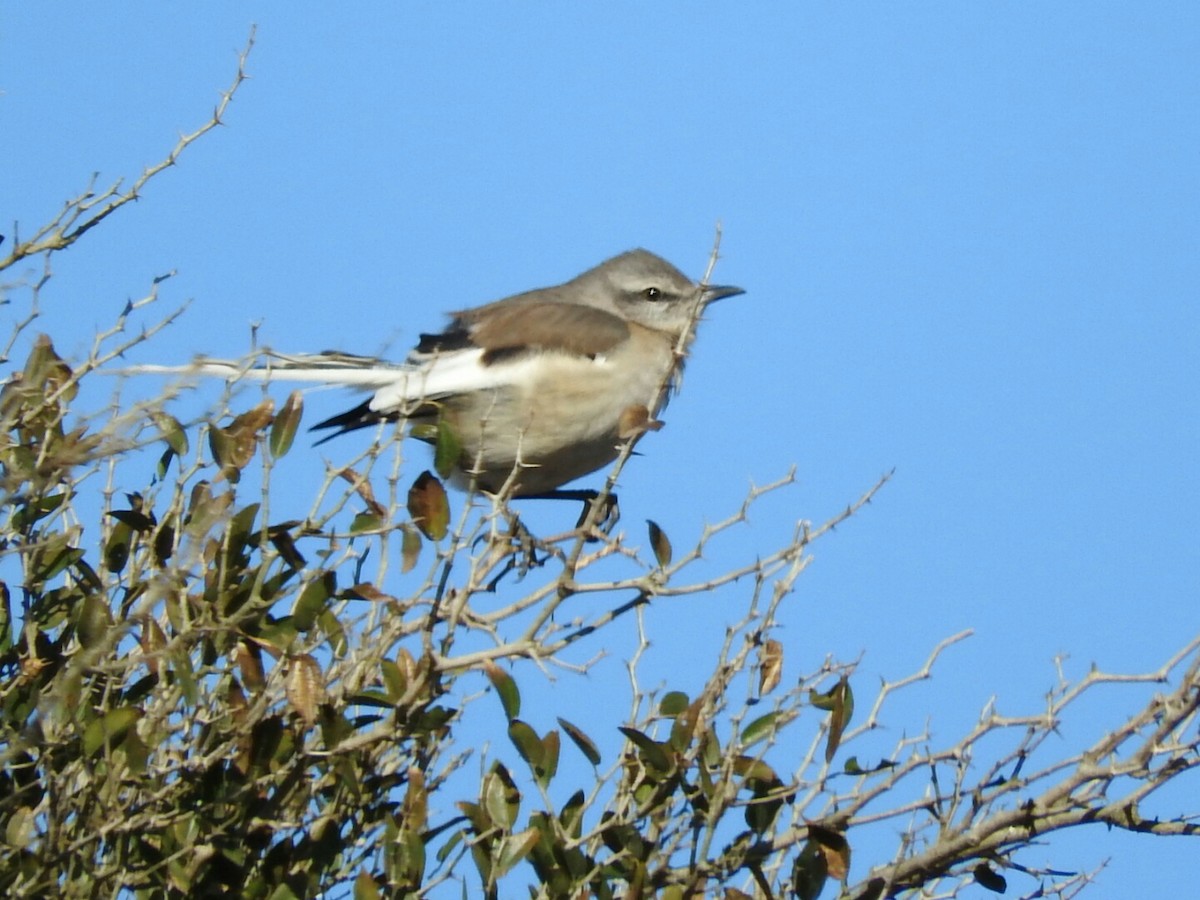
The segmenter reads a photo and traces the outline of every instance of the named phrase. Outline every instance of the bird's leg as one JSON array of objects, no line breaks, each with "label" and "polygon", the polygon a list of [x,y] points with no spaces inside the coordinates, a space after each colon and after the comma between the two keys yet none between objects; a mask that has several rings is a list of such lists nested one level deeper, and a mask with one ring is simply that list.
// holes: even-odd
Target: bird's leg
[{"label": "bird's leg", "polygon": [[[507,506],[503,506],[501,511],[507,524],[507,530],[501,534],[493,533],[491,539],[503,544],[505,554],[508,558],[497,575],[488,582],[487,591],[494,592],[502,578],[514,570],[518,571],[518,579],[522,578],[530,569],[541,566],[555,552],[555,548],[547,544],[532,533],[521,521],[517,513]],[[489,535],[481,535],[479,540],[488,539]],[[539,550],[544,553],[540,558],[537,554]]]},{"label": "bird's leg", "polygon": [[[515,512],[506,508],[509,530],[506,536],[511,545],[513,554],[510,566],[518,569],[519,577],[523,577],[530,569],[541,565],[549,555],[550,549],[526,527]],[[548,554],[539,560],[537,553],[540,548]]]},{"label": "bird's leg", "polygon": [[[568,500],[582,503],[583,507],[575,527],[580,530],[588,520],[592,506],[600,495],[598,491],[587,489],[578,490],[554,490],[542,493],[521,495],[520,499]],[[604,535],[609,535],[619,519],[619,507],[617,495],[610,493],[604,497],[601,513],[594,525]],[[590,536],[586,539],[591,541],[596,539]]]}]

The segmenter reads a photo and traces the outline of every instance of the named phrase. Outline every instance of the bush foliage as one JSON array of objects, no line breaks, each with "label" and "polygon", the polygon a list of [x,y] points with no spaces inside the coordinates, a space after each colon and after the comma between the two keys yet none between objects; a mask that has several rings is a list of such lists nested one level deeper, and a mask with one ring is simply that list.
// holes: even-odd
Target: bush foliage
[{"label": "bush foliage", "polygon": [[[128,189],[86,190],[29,240],[12,242],[0,270],[41,259],[45,274],[30,286],[30,314],[15,322],[7,353],[27,351],[0,395],[0,889],[9,896],[415,896],[461,890],[485,896],[613,897],[954,895],[973,884],[1001,892],[1016,874],[1030,895],[1073,896],[1092,873],[1027,867],[1021,852],[1055,830],[1094,823],[1155,834],[1193,834],[1189,819],[1144,819],[1137,804],[1196,765],[1197,642],[1153,672],[1063,682],[1034,716],[1004,717],[988,706],[971,732],[941,747],[919,726],[882,755],[868,742],[894,693],[929,676],[940,653],[965,634],[938,643],[921,670],[882,685],[868,704],[855,703],[855,664],[829,662],[801,675],[785,658],[776,615],[809,561],[809,545],[863,506],[882,483],[818,528],[802,522],[775,546],[705,578],[693,575],[712,540],[739,526],[760,494],[786,488],[790,478],[751,493],[744,506],[681,554],[652,522],[643,547],[598,526],[616,471],[576,529],[534,536],[497,496],[450,501],[443,487],[452,434],[439,435],[438,471],[405,476],[398,438],[387,434],[354,462],[298,489],[314,498],[307,516],[274,518],[275,469],[292,448],[305,411],[299,395],[227,408],[193,423],[175,418],[172,388],[152,400],[81,409],[84,385],[175,316],[126,339],[125,325],[157,296],[133,303],[84,360],[64,361],[48,336],[31,336],[52,260],[124,204],[219,120],[244,76],[241,68],[214,116]],[[640,613],[665,598],[708,594],[735,582],[746,586],[717,655],[696,662],[702,688],[641,687],[637,663],[651,648]],[[552,665],[571,679],[587,669],[566,652],[637,623],[639,635],[630,671],[628,721],[597,726],[574,710],[529,709],[522,690]],[[1048,758],[1044,742],[1080,698],[1117,681],[1161,686],[1140,710],[1077,755]],[[494,747],[471,743],[498,715],[503,726]],[[566,600],[587,596],[589,612],[566,614]]]}]

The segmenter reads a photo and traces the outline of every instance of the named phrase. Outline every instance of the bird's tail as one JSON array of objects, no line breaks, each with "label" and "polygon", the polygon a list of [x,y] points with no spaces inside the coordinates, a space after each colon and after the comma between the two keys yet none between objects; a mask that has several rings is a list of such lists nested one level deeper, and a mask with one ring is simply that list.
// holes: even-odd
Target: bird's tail
[{"label": "bird's tail", "polygon": [[[411,365],[390,363],[377,358],[330,352],[315,354],[286,355],[271,351],[261,351],[243,360],[227,360],[199,357],[189,364],[180,366],[140,365],[119,370],[121,374],[164,374],[184,376],[217,377],[233,381],[244,379],[301,382],[330,387],[340,386],[375,391],[391,386],[397,393],[398,400],[381,412],[372,398],[351,409],[313,425],[310,431],[337,429],[320,440],[318,444],[342,434],[386,421],[428,418],[436,409],[408,389],[408,377],[421,370]],[[405,387],[397,389],[398,382]]]},{"label": "bird's tail", "polygon": [[383,361],[377,358],[338,353],[286,355],[272,351],[262,351],[243,360],[227,360],[199,357],[189,364],[180,366],[138,365],[121,369],[118,374],[163,374],[217,377],[233,380],[244,379],[305,382],[321,385],[355,387],[376,390],[412,371],[412,367]]}]

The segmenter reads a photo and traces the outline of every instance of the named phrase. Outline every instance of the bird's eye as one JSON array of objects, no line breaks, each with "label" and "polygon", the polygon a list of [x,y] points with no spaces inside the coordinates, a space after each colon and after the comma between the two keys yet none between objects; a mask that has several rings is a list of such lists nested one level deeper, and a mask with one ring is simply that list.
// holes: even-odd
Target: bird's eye
[{"label": "bird's eye", "polygon": [[654,301],[661,299],[662,293],[660,289],[656,287],[649,287],[643,290],[643,295],[647,300]]}]

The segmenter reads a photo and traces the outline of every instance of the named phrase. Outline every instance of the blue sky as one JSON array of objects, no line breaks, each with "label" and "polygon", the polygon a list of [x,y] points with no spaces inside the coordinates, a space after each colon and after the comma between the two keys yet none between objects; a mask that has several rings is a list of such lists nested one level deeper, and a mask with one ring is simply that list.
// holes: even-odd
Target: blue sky
[{"label": "blue sky", "polygon": [[[738,506],[747,488],[797,468],[798,486],[765,504],[729,548],[729,560],[773,546],[796,518],[827,519],[894,466],[897,475],[869,508],[816,547],[816,564],[801,578],[782,632],[795,671],[864,652],[863,685],[915,669],[939,639],[969,626],[976,636],[948,654],[936,680],[913,693],[912,719],[949,739],[995,694],[1006,713],[1034,712],[1056,677],[1052,658],[1065,653],[1067,671],[1153,669],[1197,631],[1200,267],[1200,10],[1193,3],[885,4],[371,4],[339,9],[250,2],[171,7],[151,3],[7,5],[0,16],[1,233],[32,231],[99,171],[101,184],[135,175],[203,121],[231,76],[251,21],[259,24],[250,73],[225,122],[128,207],[57,261],[42,323],[65,353],[83,354],[93,333],[165,271],[164,309],[190,299],[190,312],[135,362],[183,362],[200,352],[231,357],[249,348],[249,323],[276,349],[402,353],[445,312],[561,280],[621,250],[643,245],[699,276],[719,220],[725,232],[716,279],[748,290],[708,315],[679,396],[622,479],[622,506],[631,535],[652,517],[681,545]],[[1116,856],[1094,896],[1148,894],[1192,883],[1192,845],[1095,832],[1060,844],[1044,860],[1065,869]],[[677,610],[652,611],[665,673],[674,671],[736,616],[715,602],[692,601],[682,641]],[[1102,732],[1140,702],[1131,690],[1077,724],[1064,740]],[[347,399],[327,392],[309,399],[310,419],[340,411]],[[592,681],[621,676],[617,646]],[[1194,810],[1194,794],[1163,803],[1162,814]]]}]

